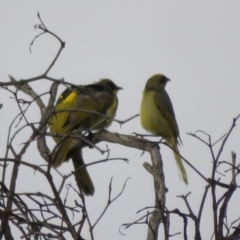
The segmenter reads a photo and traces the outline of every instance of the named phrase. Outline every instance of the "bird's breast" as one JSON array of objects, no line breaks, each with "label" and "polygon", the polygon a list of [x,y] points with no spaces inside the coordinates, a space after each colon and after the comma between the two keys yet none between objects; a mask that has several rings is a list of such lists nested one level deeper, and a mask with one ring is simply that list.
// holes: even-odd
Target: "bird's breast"
[{"label": "bird's breast", "polygon": [[155,92],[154,91],[150,91],[146,92],[146,90],[143,94],[143,97],[141,105],[140,114],[141,123],[144,128],[148,131],[156,135],[159,135],[163,137],[167,137],[172,135],[173,134],[171,128],[170,130],[169,124],[164,117],[161,112],[156,105],[154,100],[154,96]]}]

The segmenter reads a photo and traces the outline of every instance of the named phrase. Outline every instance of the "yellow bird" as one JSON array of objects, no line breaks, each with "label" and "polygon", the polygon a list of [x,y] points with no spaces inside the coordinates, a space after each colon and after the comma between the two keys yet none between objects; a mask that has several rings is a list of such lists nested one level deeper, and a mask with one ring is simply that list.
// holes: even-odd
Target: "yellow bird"
[{"label": "yellow bird", "polygon": [[[93,84],[81,86],[73,90],[67,89],[61,94],[55,106],[55,111],[66,110],[65,111],[54,114],[49,123],[50,132],[53,134],[61,134],[70,135],[75,130],[79,130],[80,135],[82,131],[86,131],[90,129],[99,130],[109,127],[112,123],[112,119],[115,115],[118,107],[117,91],[123,88],[117,86],[114,82],[108,79],[103,79],[98,82]],[[84,166],[84,161],[82,155],[82,150],[80,149],[70,154],[76,171],[75,176],[78,187],[82,190],[85,195],[93,195],[95,190],[91,179],[86,168],[79,169]],[[52,159],[51,163],[54,168],[58,167],[69,158],[68,153],[71,147],[73,140],[74,139],[67,136],[61,137],[54,136],[53,138],[58,145],[52,155]],[[103,114],[108,118],[98,115],[93,111]],[[83,112],[88,111],[90,112]]]},{"label": "yellow bird", "polygon": [[165,76],[160,74],[156,74],[149,79],[146,84],[145,88],[143,92],[143,96],[141,104],[140,114],[140,118],[142,126],[148,131],[156,135],[163,137],[166,141],[175,151],[173,151],[178,168],[185,183],[188,184],[187,174],[180,156],[178,155],[179,151],[177,146],[181,140],[179,136],[179,131],[173,107],[170,99],[165,89],[166,84],[170,80]]}]

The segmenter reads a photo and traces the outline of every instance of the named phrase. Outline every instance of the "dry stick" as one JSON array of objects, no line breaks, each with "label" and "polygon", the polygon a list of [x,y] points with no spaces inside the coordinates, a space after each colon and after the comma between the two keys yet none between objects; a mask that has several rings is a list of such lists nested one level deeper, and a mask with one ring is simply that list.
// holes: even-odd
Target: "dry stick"
[{"label": "dry stick", "polygon": [[[34,99],[36,99],[36,102],[38,103],[41,113],[45,108],[45,106],[42,101],[41,98],[37,98],[37,95],[29,85],[25,83],[25,85],[22,85],[20,81],[18,85],[14,85],[22,91],[29,95]],[[11,182],[10,189],[10,195],[14,193],[15,192],[16,182],[17,177],[18,173],[19,163],[18,164],[14,164]],[[30,145],[31,141],[38,135],[35,133],[33,133],[28,141],[17,156],[17,159],[20,163],[22,155],[24,154],[27,148]],[[61,47],[53,61],[47,70],[44,75],[46,76],[46,75],[52,67],[56,61],[65,45],[63,43],[58,36],[57,39],[61,42]],[[10,211],[12,207],[12,201],[10,197],[7,203],[7,210]],[[12,82],[16,83],[16,81],[13,77],[9,76],[9,77],[11,81]],[[44,126],[42,125],[41,124],[38,130],[41,130]],[[38,15],[38,16],[44,27],[44,25],[39,14]],[[48,32],[48,30],[44,28],[44,32]],[[55,36],[56,37],[54,34],[50,33],[51,34]]]},{"label": "dry stick", "polygon": [[29,139],[25,144],[21,151],[20,152],[16,157],[17,162],[15,163],[13,168],[12,175],[9,192],[10,192],[10,197],[8,200],[7,205],[7,209],[9,212],[12,208],[12,199],[11,197],[12,195],[15,191],[16,184],[16,180],[18,175],[19,166],[21,162],[21,159],[26,150],[31,143],[42,129],[47,123],[48,118],[45,121],[40,124],[38,129],[37,130],[33,132]]},{"label": "dry stick", "polygon": [[196,235],[198,240],[202,239],[201,238],[200,225],[202,215],[203,209],[206,199],[208,191],[210,187],[210,185],[207,185],[205,188],[205,190],[201,203],[199,210],[199,211],[197,219],[197,225],[198,223],[196,230]]},{"label": "dry stick", "polygon": [[[67,198],[69,193],[69,189],[70,189],[68,185],[67,189],[66,196],[63,203],[63,205],[65,210],[66,206]],[[63,227],[63,222],[64,224],[63,218],[61,222],[61,227]],[[62,236],[63,231],[61,230],[60,234],[61,233]]]},{"label": "dry stick", "polygon": [[[20,231],[22,234],[22,236],[25,236],[25,240],[31,240],[30,237],[26,236],[27,233],[26,233],[24,228],[20,226],[19,226],[18,222],[14,222],[14,220],[12,219],[10,219],[11,223],[17,227]],[[27,230],[28,232],[28,229]]]},{"label": "dry stick", "polygon": [[80,239],[72,225],[70,220],[67,214],[66,210],[62,201],[59,195],[54,183],[50,174],[47,174],[47,178],[51,187],[53,192],[56,199],[56,205],[58,208],[58,209],[62,215],[62,218],[67,225],[68,227],[69,232],[70,232],[74,239]]},{"label": "dry stick", "polygon": [[236,189],[236,186],[232,185],[226,193],[226,196],[220,209],[219,214],[219,234],[218,232],[220,239],[223,237],[223,231],[224,219],[226,215],[228,205],[231,197]]},{"label": "dry stick", "polygon": [[121,196],[126,186],[126,184],[129,178],[126,179],[121,191],[112,199],[111,200],[112,184],[113,176],[110,181],[109,188],[108,201],[104,209],[98,218],[92,226],[92,230],[93,230],[95,226],[96,226],[107,210],[112,203]]},{"label": "dry stick", "polygon": [[218,154],[216,158],[216,161],[218,161],[225,145],[227,140],[228,140],[229,137],[233,130],[236,125],[236,123],[240,116],[240,114],[235,118],[234,117],[233,122],[231,127],[227,134],[224,138],[221,146],[219,150]]},{"label": "dry stick", "polygon": [[[10,147],[9,142],[10,144],[10,136],[12,127],[15,121],[20,115],[20,112],[13,120],[10,125],[8,130],[7,143],[6,151],[5,156],[5,160],[8,156],[8,155]],[[4,161],[3,169],[2,178],[2,182],[5,183],[6,169],[7,165],[7,161]]]},{"label": "dry stick", "polygon": [[[52,189],[55,195],[55,198],[58,203],[58,205],[57,205],[60,212],[63,216],[63,218],[61,217],[60,219],[65,219],[66,212],[65,211],[65,207],[61,201],[59,200],[61,200],[58,194],[56,194],[56,190],[55,186],[53,184],[52,180],[50,180],[50,185],[53,186],[54,186],[53,189]],[[22,160],[21,164],[22,164],[38,171],[44,175],[47,179],[51,178],[48,173],[37,166],[26,162],[24,162]],[[68,226],[68,231],[72,229],[72,227],[71,223],[69,219],[68,218],[66,222],[66,219],[65,222]],[[6,159],[11,162],[15,162],[16,164],[17,160],[15,159]],[[25,209],[27,209],[26,206]],[[1,162],[1,158],[0,160]],[[4,160],[3,158],[2,160]]]},{"label": "dry stick", "polygon": [[[201,240],[200,227],[201,216],[202,214],[203,208],[206,198],[208,190],[210,186],[211,185],[207,185],[201,203],[198,215],[198,217],[196,217],[191,208],[187,200],[187,198],[190,193],[184,196],[179,196],[177,197],[183,198],[187,207],[189,211],[189,214],[185,214],[176,209],[173,211],[164,211],[167,215],[167,217],[170,213],[174,213],[177,214],[183,218],[184,223],[183,236],[185,240],[187,240],[187,217],[192,218],[195,223],[195,239],[197,240]],[[169,236],[170,238],[170,235]]]},{"label": "dry stick", "polygon": [[126,123],[139,116],[139,114],[135,114],[135,115],[125,120],[120,121],[120,120],[113,119],[113,121],[117,122],[121,125]]},{"label": "dry stick", "polygon": [[219,235],[222,239],[223,235],[223,232],[224,220],[227,214],[227,208],[231,197],[236,189],[237,186],[236,181],[235,167],[236,161],[236,156],[232,151],[232,166],[233,164],[232,171],[232,182],[229,186],[229,188],[224,195],[224,200],[220,209],[219,214]]},{"label": "dry stick", "polygon": [[170,214],[165,211],[165,215],[164,228],[164,232],[165,236],[168,236],[164,238],[168,239],[169,236],[170,238]]},{"label": "dry stick", "polygon": [[[125,227],[125,229],[127,229],[136,224],[147,224],[152,231],[154,235],[154,233],[153,230],[149,224],[148,222],[148,218],[153,212],[154,211],[149,212],[148,210],[146,215],[142,216],[138,219],[131,223],[125,223],[121,225]],[[123,234],[119,229],[119,231],[121,235],[126,235],[124,234]],[[143,222],[139,222],[144,219],[145,219],[147,219]]]},{"label": "dry stick", "polygon": [[94,144],[99,142],[104,141],[112,143],[119,144],[124,146],[138,149],[144,151],[148,151],[148,149],[150,149],[153,144],[149,141],[147,140],[143,140],[133,136],[123,134],[115,133],[110,132],[106,130],[102,130],[102,131],[92,134],[92,136],[91,140]]},{"label": "dry stick", "polygon": [[[10,195],[14,193],[15,192],[16,182],[17,177],[18,173],[19,164],[23,155],[33,139],[38,135],[34,131],[30,138],[17,156],[18,163],[16,164],[15,162],[12,173],[12,177],[10,185]],[[45,107],[41,99],[36,97],[38,96],[37,95],[28,84],[23,85],[25,86],[17,85],[16,84],[17,88],[18,88],[32,97],[38,99],[36,100],[39,105],[41,112]],[[11,196],[8,200],[7,205],[7,210],[10,211],[12,207],[12,203]],[[12,82],[16,82],[16,80],[12,77],[10,75],[10,79]],[[45,126],[40,125],[39,130]]]},{"label": "dry stick", "polygon": [[232,183],[235,185],[237,185],[236,178],[236,172],[235,174],[236,166],[236,153],[232,152],[231,155],[232,153],[232,167],[233,165],[232,170]]},{"label": "dry stick", "polygon": [[64,176],[63,176],[58,172],[62,177],[63,179],[58,191],[59,193],[60,194],[64,186],[65,181],[70,177],[76,173],[76,172],[82,170],[80,169],[87,168],[89,166],[93,165],[107,162],[112,161],[117,161],[121,160],[127,163],[129,162],[129,159],[123,158],[108,158],[108,155],[105,159],[96,161],[88,164],[84,164],[84,165],[76,169],[69,174]]},{"label": "dry stick", "polygon": [[65,42],[64,42],[55,34],[47,29],[47,28],[43,22],[41,18],[39,13],[38,12],[38,17],[41,23],[42,24],[35,27],[38,28],[44,32],[49,34],[55,37],[60,43],[60,45],[61,45],[57,54],[48,68],[45,72],[44,75],[46,76],[56,62],[62,51],[65,46]]},{"label": "dry stick", "polygon": [[80,189],[80,193],[79,195],[82,201],[82,205],[83,215],[85,215],[85,217],[88,223],[89,227],[89,231],[91,236],[91,240],[94,240],[94,236],[93,234],[91,221],[88,213],[85,201],[85,197],[81,190]]},{"label": "dry stick", "polygon": [[202,211],[208,189],[211,186],[207,186],[205,190],[205,193],[204,193],[200,208],[199,212],[198,217],[194,214],[187,199],[187,198],[190,194],[189,192],[187,195],[177,196],[183,198],[186,205],[188,209],[189,213],[190,216],[193,221],[194,221],[195,225],[195,240],[201,240],[202,238],[201,239],[200,228],[200,223]]},{"label": "dry stick", "polygon": [[[200,220],[202,212],[203,207],[207,193],[208,190],[210,186],[209,184],[206,188],[203,198],[200,208],[198,216],[197,221],[198,226],[196,228],[196,234],[198,234],[194,237],[197,239],[201,239],[199,227]],[[216,206],[220,203],[221,199],[224,199],[224,197],[226,202],[226,196],[230,197],[228,195],[230,191],[230,185],[217,183],[216,181],[211,181],[212,183],[216,183],[216,185],[218,185],[222,187],[225,187],[229,189],[224,195],[220,200],[219,198],[218,204],[217,202]],[[235,166],[233,166],[233,180],[236,180],[236,175],[234,170],[235,168]],[[207,143],[203,141],[205,143],[210,147],[212,147],[211,140],[211,138],[208,134],[209,138],[210,144]],[[228,134],[227,134],[223,136],[227,138],[230,135]],[[219,219],[224,219],[224,214],[223,215],[222,217],[219,217]],[[225,140],[223,144],[225,144],[226,141]],[[227,203],[225,206],[226,207],[227,207]],[[193,136],[197,138],[199,137]],[[230,132],[232,130],[231,128]],[[221,140],[223,138],[222,136]],[[234,126],[235,122],[233,125]],[[222,205],[224,206],[224,204]],[[224,213],[224,209],[223,212]],[[213,151],[212,152],[213,154]]]},{"label": "dry stick", "polygon": [[198,139],[198,140],[202,142],[208,146],[210,144],[208,143],[198,136],[195,134],[198,132],[203,133],[209,137],[211,136],[203,131],[199,130],[196,131],[194,132],[196,133],[193,133],[189,132],[191,133],[186,133],[186,134]]},{"label": "dry stick", "polygon": [[[151,155],[152,165],[152,174],[154,181],[155,200],[155,204],[156,208],[150,218],[149,221],[150,228],[148,230],[148,235],[147,240],[154,240],[158,239],[158,231],[160,223],[162,222],[166,225],[164,213],[166,198],[165,191],[166,193],[165,178],[163,170],[163,163],[161,155],[159,151],[159,147],[156,143],[154,146],[150,146],[146,149],[149,153]],[[168,236],[164,236],[167,238],[168,240]]]},{"label": "dry stick", "polygon": [[[163,169],[163,164],[161,156],[159,151],[159,147],[157,143],[153,144],[153,143],[147,140],[142,140],[136,137],[115,133],[111,133],[105,130],[101,131],[101,132],[93,134],[92,141],[94,143],[101,141],[105,141],[113,143],[117,143],[125,146],[135,148],[140,150],[150,152],[153,168],[154,185],[155,193],[155,201],[156,209],[153,213],[150,218],[149,225],[150,225],[148,233],[148,240],[153,240],[157,239],[158,233],[158,228],[161,221],[164,221],[164,216],[163,214],[165,206],[165,190],[166,188],[165,183],[165,179]],[[150,230],[153,229],[153,233],[152,230]]]},{"label": "dry stick", "polygon": [[[223,236],[223,219],[220,219],[220,214],[222,218],[223,217],[224,217],[223,212],[220,211],[226,211],[227,203],[235,190],[236,189],[235,186],[231,192],[229,188],[228,195],[225,199],[223,204],[220,210],[219,219],[222,222],[218,222],[217,216],[218,212],[218,207],[216,197],[216,184],[213,183],[211,186],[212,193],[213,209],[214,230],[216,237],[217,240],[222,238]],[[231,127],[227,134],[224,138],[217,155],[216,159],[213,159],[212,179],[213,180],[215,180],[215,175],[217,167],[217,164],[227,140],[229,137],[233,129],[236,125],[236,122],[240,116],[239,114],[237,117],[233,119],[233,122]],[[211,152],[213,152],[212,145],[210,148]]]},{"label": "dry stick", "polygon": [[[46,138],[45,134],[47,130],[47,124],[46,124],[39,133],[40,136],[38,137],[37,142],[37,147],[39,151],[40,154],[45,161],[49,162],[49,159],[50,151],[47,146],[46,142]],[[56,83],[53,83],[50,89],[50,96],[48,104],[44,111],[42,112],[41,117],[41,122],[44,121],[47,123],[48,119],[48,116],[53,112],[54,100],[55,102],[58,86],[60,84]],[[46,120],[47,118],[47,122]]]},{"label": "dry stick", "polygon": [[[212,197],[213,207],[213,212],[214,228],[214,232],[216,235],[216,239],[220,239],[222,235],[222,233],[221,235],[222,230],[221,228],[219,232],[218,225],[217,214],[218,210],[218,206],[216,198],[216,185],[215,174],[217,169],[217,165],[222,152],[227,140],[229,137],[233,129],[236,125],[236,122],[240,116],[239,114],[237,117],[233,119],[233,122],[227,134],[220,138],[221,139],[223,139],[223,141],[221,145],[216,158],[213,152],[213,145],[211,142],[211,136],[203,132],[204,134],[208,135],[209,139],[209,143],[206,142],[194,134],[188,134],[190,135],[197,138],[201,141],[205,143],[209,148],[212,155],[213,160],[212,177],[210,180],[211,186]],[[223,226],[223,222],[221,222],[221,227]],[[219,141],[218,139],[217,143]],[[230,192],[229,190],[228,193]]]},{"label": "dry stick", "polygon": [[18,124],[20,124],[21,120],[24,119],[27,125],[30,126],[31,126],[28,121],[26,115],[25,117],[26,110],[23,110],[21,106],[20,105],[20,100],[19,100],[17,95],[19,86],[18,86],[15,93],[13,93],[16,100],[17,105],[20,111],[21,115],[20,119]]},{"label": "dry stick", "polygon": [[[232,227],[235,229],[233,233],[232,232],[232,236],[239,236],[240,234],[240,222],[237,227]],[[232,223],[231,226],[236,222],[240,220],[238,219]]]},{"label": "dry stick", "polygon": [[24,84],[20,81],[18,81],[13,77],[10,75],[9,76],[10,82],[15,84],[13,85],[19,90],[20,90],[29,96],[33,99],[35,99],[35,101],[39,107],[40,111],[42,112],[45,108],[45,106],[41,98],[36,93],[28,83],[24,83]]},{"label": "dry stick", "polygon": [[[35,210],[29,208],[27,204],[21,199],[19,195],[16,195],[17,201],[15,198],[14,201],[15,205],[16,205],[21,213],[24,217],[24,220],[26,223],[31,229],[30,233],[26,234],[20,237],[23,238],[25,236],[30,235],[34,235],[35,231],[36,233],[36,228],[42,226],[41,220],[40,222],[34,213],[33,215],[33,211]],[[19,221],[19,223],[22,223],[24,221]],[[30,214],[30,218],[29,216]]]},{"label": "dry stick", "polygon": [[91,224],[90,218],[88,214],[87,208],[85,202],[85,197],[82,195],[79,196],[82,198],[82,199],[84,214],[85,215],[89,225],[90,230],[91,239],[94,240],[94,237],[93,232],[94,228],[103,216],[111,204],[117,199],[121,196],[125,188],[126,184],[126,183],[128,179],[126,179],[124,185],[122,189],[117,195],[117,196],[112,199],[111,200],[112,184],[112,179],[114,178],[111,178],[109,186],[109,190],[108,201],[106,206],[94,224]]},{"label": "dry stick", "polygon": [[8,217],[8,213],[9,212],[5,211],[0,210],[1,227],[2,232],[5,237],[5,239],[10,240],[14,240],[13,235],[12,237],[11,229],[9,225]]},{"label": "dry stick", "polygon": [[12,175],[11,180],[9,192],[10,196],[7,203],[7,211],[11,211],[12,207],[12,198],[15,191],[16,184],[16,180],[18,175],[18,172],[21,160],[23,155],[30,144],[32,140],[33,139],[38,135],[35,133],[33,133],[22,149],[19,154],[17,154],[16,158],[17,162],[15,163],[12,171]]},{"label": "dry stick", "polygon": [[[36,139],[35,138],[42,129],[46,126],[46,122],[45,122],[39,126],[38,131],[34,131],[27,143],[25,145],[17,156],[16,161],[17,159],[17,163],[14,164],[10,186],[10,196],[7,203],[7,211],[11,211],[12,207],[12,197],[15,191],[16,184],[16,180],[18,175],[18,171],[22,156],[23,155],[30,144],[32,140]],[[50,173],[47,173],[47,178],[49,182],[56,199],[57,199],[59,210],[62,214],[63,218],[67,225],[73,237],[77,239],[80,239],[77,235],[75,231],[72,227],[70,219],[69,219],[63,204],[62,203],[61,199],[58,195],[57,191],[51,177]],[[28,79],[29,83],[31,80],[33,81],[37,79],[42,79],[40,78],[46,77],[47,74],[50,70],[58,58],[61,52],[64,47],[64,43],[54,34],[50,32],[45,28],[40,30],[42,30],[49,33],[57,38],[61,43],[61,47],[53,61],[50,65],[49,67],[43,75],[35,78],[36,79]],[[13,85],[19,87],[21,91],[21,80],[19,85],[15,84]],[[41,19],[39,13],[38,16],[44,27],[45,27]],[[41,112],[45,107],[43,104],[43,108],[40,108]],[[30,92],[33,92],[32,88],[31,90],[30,88]],[[39,99],[41,98],[36,98]]]},{"label": "dry stick", "polygon": [[[212,201],[213,215],[214,229],[214,233],[216,237],[216,240],[220,240],[220,238],[218,228],[218,219],[217,221],[218,207],[216,197],[216,184],[213,182],[212,186],[211,184]],[[211,179],[214,180],[215,180],[215,174],[217,167],[217,162],[214,157],[213,160],[212,176]],[[213,151],[211,146],[210,148],[212,153],[212,157],[213,155]]]},{"label": "dry stick", "polygon": [[[187,217],[191,218],[192,217],[188,214],[183,213],[178,210],[180,209],[176,209],[172,211],[165,210],[165,211],[168,215],[171,214],[176,214],[183,218],[184,225],[183,228],[184,229],[183,232],[184,232],[183,234],[184,240],[185,240],[189,239],[187,237],[187,224],[188,222]],[[169,235],[169,237],[174,236],[180,234],[180,233],[181,232]]]},{"label": "dry stick", "polygon": [[[25,202],[21,200],[20,195],[25,195],[40,206],[41,209],[44,205],[44,204],[41,203],[35,200],[32,196],[37,196],[41,195],[40,193],[36,193],[30,194],[26,193],[28,194],[19,194],[15,197],[17,197],[17,202],[15,199],[15,204],[17,205],[18,209],[24,217],[25,218],[20,219],[17,215],[16,217],[17,217],[19,223],[22,224],[25,222],[29,225],[32,226],[32,225],[37,226],[43,226],[56,233],[58,232],[55,229],[65,230],[63,229],[68,230],[68,229],[64,227],[60,227],[52,224],[50,227],[50,225],[47,221],[53,218],[57,218],[62,219],[62,216],[60,216],[53,212],[48,208],[48,204],[46,202],[44,198],[51,199],[52,204],[49,204],[54,206],[55,205],[54,203],[55,199],[52,199],[48,196],[43,194],[43,198],[42,198],[45,203],[45,207],[47,208],[47,210],[37,209],[29,209]],[[40,211],[43,219],[44,219],[44,222],[37,219],[35,215],[33,215],[32,211]],[[45,219],[42,213],[45,212],[49,214],[51,214],[54,216],[47,218],[49,219]],[[27,215],[28,214],[30,214],[35,221],[36,222],[31,222]],[[73,211],[76,211],[72,208],[70,208],[66,206],[64,207],[67,208]]]},{"label": "dry stick", "polygon": [[[18,221],[21,225],[21,223],[26,222],[28,225],[30,222],[30,218],[29,220],[28,214],[30,215],[32,219],[36,219],[36,217],[27,206],[23,200],[21,199],[19,195],[17,195],[15,199],[14,197],[13,200],[15,204],[18,208],[19,209],[16,209],[20,211],[22,216],[24,216],[24,218],[19,217],[15,214],[12,212],[7,213],[11,216],[11,217],[10,221],[14,223],[13,219],[17,219],[17,223]],[[24,231],[22,231],[20,225],[16,223],[15,225],[19,228],[20,232],[21,230],[24,236],[26,235]],[[5,191],[8,193],[9,192],[7,188],[5,186]],[[6,198],[8,198],[8,194],[6,196]],[[31,225],[30,226],[31,228]]]}]

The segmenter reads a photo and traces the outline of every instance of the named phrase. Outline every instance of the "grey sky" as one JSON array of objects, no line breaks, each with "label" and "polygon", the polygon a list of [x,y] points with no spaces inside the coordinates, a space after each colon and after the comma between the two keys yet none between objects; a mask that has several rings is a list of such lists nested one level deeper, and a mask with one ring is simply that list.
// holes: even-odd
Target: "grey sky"
[{"label": "grey sky", "polygon": [[[43,36],[35,41],[30,55],[29,44],[39,32],[34,29],[34,25],[39,23],[36,12],[39,12],[46,26],[66,42],[66,47],[49,76],[57,78],[63,77],[67,81],[77,84],[87,84],[108,77],[125,89],[119,93],[119,109],[117,113],[117,119],[123,120],[139,112],[142,93],[146,80],[155,73],[162,73],[171,79],[166,89],[170,96],[174,107],[183,143],[180,152],[208,178],[211,170],[211,157],[207,147],[185,133],[200,130],[206,131],[216,140],[228,131],[234,117],[240,113],[239,101],[240,97],[240,32],[240,1],[232,1],[117,1],[22,1],[0,1],[0,27],[1,31],[0,50],[0,81],[8,81],[7,75],[11,74],[17,79],[32,77],[43,73],[58,49],[59,43],[50,36]],[[118,229],[122,223],[134,221],[142,215],[135,213],[140,209],[154,204],[153,184],[151,176],[143,169],[142,164],[146,161],[150,162],[149,156],[138,151],[119,146],[109,145],[112,157],[127,157],[131,161],[128,165],[120,161],[96,165],[89,168],[96,190],[95,196],[87,199],[90,213],[93,220],[98,216],[107,200],[108,183],[113,175],[113,195],[118,194],[126,178],[131,177],[123,195],[109,210],[97,228],[95,234],[96,240],[109,239],[119,240],[146,239],[146,226],[140,225],[123,231],[127,236],[120,235]],[[169,192],[167,196],[167,206],[171,209],[178,207],[187,211],[181,199],[175,196],[192,192],[189,199],[196,211],[206,184],[186,165],[190,184],[186,187],[179,177],[172,152],[162,145],[161,150],[163,158],[166,181]],[[4,104],[0,112],[1,122],[1,145],[5,146],[9,124],[18,111],[15,103],[8,92],[1,90],[0,103]],[[38,177],[29,172],[22,172],[19,184],[19,191],[43,189],[45,183],[39,184]],[[134,132],[145,133],[140,124],[139,117],[121,127],[115,123],[108,130],[128,134]],[[229,160],[232,149],[239,155],[240,128],[237,126],[223,153],[222,160]],[[86,162],[96,161],[105,157],[95,150],[83,149]],[[33,145],[30,152],[26,153],[25,160],[37,164],[45,163],[36,153],[35,145]],[[205,212],[206,221],[202,225],[206,229],[204,239],[210,239],[212,219]],[[39,94],[45,91],[50,87],[48,82],[33,84]],[[16,147],[28,139],[30,131],[25,131],[15,142]],[[172,226],[172,234],[182,230],[181,219],[174,218],[175,226]],[[68,174],[72,169],[72,165],[69,161],[59,169]],[[34,121],[39,120],[39,112],[32,107],[30,118]],[[4,156],[6,149],[0,148],[0,157]],[[239,213],[232,211],[233,219],[239,217]],[[88,237],[88,229],[85,229],[83,237]],[[49,140],[50,146],[54,146],[53,141]],[[103,143],[99,145],[104,148],[107,144]],[[179,235],[172,239],[182,239]],[[207,204],[211,205],[209,197]],[[75,184],[73,177],[71,182]]]}]

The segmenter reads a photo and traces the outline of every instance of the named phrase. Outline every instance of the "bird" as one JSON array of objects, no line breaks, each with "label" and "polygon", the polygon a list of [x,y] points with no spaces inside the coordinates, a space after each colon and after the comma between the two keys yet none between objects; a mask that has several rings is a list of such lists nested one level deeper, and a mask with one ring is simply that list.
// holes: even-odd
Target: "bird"
[{"label": "bird", "polygon": [[[71,158],[75,169],[75,178],[79,189],[87,196],[93,196],[95,191],[93,183],[86,168],[82,155],[82,148],[72,152],[69,157],[70,148],[74,138],[68,137],[72,132],[78,130],[77,134],[81,134],[82,131],[95,130],[101,130],[110,126],[116,113],[118,106],[117,92],[123,88],[117,86],[112,80],[105,78],[107,79],[101,79],[99,82],[87,85],[80,85],[72,89],[68,88],[60,95],[54,108],[55,112],[49,122],[49,128],[54,140],[58,144],[52,154],[51,164],[54,168],[58,167],[69,158]],[[58,134],[65,135],[65,137],[59,137]]]},{"label": "bird", "polygon": [[180,179],[181,177],[187,186],[188,180],[187,174],[180,156],[178,146],[181,141],[179,133],[179,130],[175,115],[174,109],[169,96],[165,89],[167,82],[171,80],[165,76],[161,74],[156,74],[151,77],[147,80],[143,94],[140,111],[140,119],[142,127],[149,132],[155,135],[161,136],[169,145],[173,150],[174,156],[179,170],[181,174]]}]

